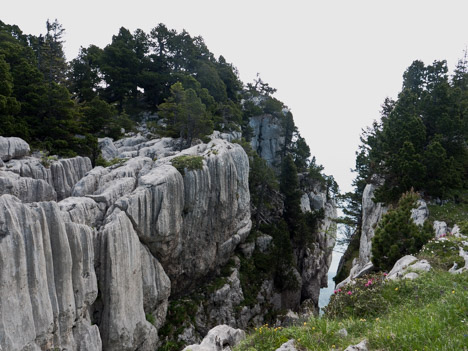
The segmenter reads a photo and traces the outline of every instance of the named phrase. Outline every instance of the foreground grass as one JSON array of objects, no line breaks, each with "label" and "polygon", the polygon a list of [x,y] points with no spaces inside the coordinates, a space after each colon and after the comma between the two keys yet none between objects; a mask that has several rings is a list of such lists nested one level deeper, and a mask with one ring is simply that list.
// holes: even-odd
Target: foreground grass
[{"label": "foreground grass", "polygon": [[[343,350],[350,345],[356,344],[364,339],[368,340],[370,350],[410,350],[414,351],[429,350],[468,350],[468,272],[455,276],[443,270],[434,270],[413,281],[405,280],[364,286],[361,281],[348,290],[337,293],[352,304],[359,300],[360,308],[344,310],[343,313],[335,311],[322,318],[313,318],[302,325],[285,328],[274,328],[266,325],[255,330],[236,350],[261,351],[274,350],[290,339],[295,339],[297,350]],[[348,336],[341,336],[339,331],[345,327]],[[337,295],[334,300],[340,300]]]}]

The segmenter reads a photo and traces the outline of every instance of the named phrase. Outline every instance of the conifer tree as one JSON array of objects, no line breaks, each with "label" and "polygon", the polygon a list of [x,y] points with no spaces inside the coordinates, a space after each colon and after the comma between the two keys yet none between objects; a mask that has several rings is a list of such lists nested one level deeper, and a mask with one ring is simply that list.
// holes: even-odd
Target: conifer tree
[{"label": "conifer tree", "polygon": [[160,132],[168,136],[179,137],[186,141],[181,147],[190,147],[193,139],[202,137],[211,134],[213,130],[213,122],[206,110],[206,106],[202,102],[193,89],[184,89],[181,83],[176,83],[171,88],[171,95],[164,103],[159,106],[159,114],[166,126]]},{"label": "conifer tree", "polygon": [[423,228],[415,224],[411,218],[411,210],[416,207],[418,196],[413,190],[402,195],[396,208],[384,215],[379,223],[372,241],[372,261],[377,270],[390,270],[398,259],[406,255],[418,252],[421,248],[433,235],[433,229],[427,220]]}]

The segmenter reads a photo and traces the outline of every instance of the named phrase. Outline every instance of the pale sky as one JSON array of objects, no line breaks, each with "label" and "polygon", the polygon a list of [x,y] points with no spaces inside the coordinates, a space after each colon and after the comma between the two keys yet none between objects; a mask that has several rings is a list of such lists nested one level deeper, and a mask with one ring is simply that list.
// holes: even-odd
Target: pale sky
[{"label": "pale sky", "polygon": [[65,29],[65,50],[68,61],[76,57],[80,46],[86,47],[92,44],[104,48],[123,25],[132,32],[139,27],[147,33],[159,23],[178,31],[185,29],[193,36],[202,35],[210,51],[217,57],[221,54],[238,69],[243,83],[252,82],[258,72],[264,82],[277,89],[275,96],[292,110],[296,124],[320,164],[325,165],[325,173],[333,175],[343,191],[351,191],[352,172],[361,131],[379,117],[380,106],[387,96],[395,98],[401,88],[403,72],[416,58],[429,64],[436,60],[446,59],[452,70],[468,44],[468,0],[425,1],[415,0],[359,1],[343,0],[313,1],[240,0],[234,1],[213,0],[119,1],[15,0],[2,4],[0,18],[5,23],[18,25],[25,33],[37,35],[44,33],[46,20],[58,19]]}]

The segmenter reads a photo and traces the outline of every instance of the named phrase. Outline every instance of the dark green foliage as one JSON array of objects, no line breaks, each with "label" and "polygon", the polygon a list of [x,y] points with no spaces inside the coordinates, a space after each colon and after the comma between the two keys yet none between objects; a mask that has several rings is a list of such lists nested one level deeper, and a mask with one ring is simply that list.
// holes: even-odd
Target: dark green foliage
[{"label": "dark green foliage", "polygon": [[91,101],[98,96],[98,92],[102,89],[99,85],[101,81],[100,73],[101,74],[100,64],[103,50],[94,45],[91,45],[87,48],[81,48],[77,58],[73,59],[70,64],[69,78],[67,82],[67,86],[72,94],[77,97],[80,102]]},{"label": "dark green foliage", "polygon": [[128,118],[128,116],[124,113],[119,114],[116,107],[96,96],[91,101],[83,103],[81,106],[81,112],[82,116],[81,121],[83,130],[100,137],[107,136],[118,140],[122,135],[121,131],[122,127],[127,132],[132,130],[134,122]]},{"label": "dark green foliage", "polygon": [[117,35],[112,37],[112,43],[106,46],[103,51],[101,61],[101,70],[107,85],[105,92],[105,96],[109,102],[117,102],[121,112],[124,108],[123,104],[129,97],[136,98],[138,93],[137,88],[138,84],[137,79],[140,68],[140,62],[135,49],[136,44],[135,39],[129,31],[122,27]]},{"label": "dark green foliage", "polygon": [[291,272],[294,265],[292,244],[289,237],[289,230],[287,225],[282,219],[276,223],[271,225],[260,225],[261,232],[267,233],[273,237],[272,247],[268,251],[263,253],[256,249],[253,254],[251,260],[241,256],[240,277],[242,289],[244,293],[244,299],[243,304],[249,306],[253,306],[258,303],[257,298],[258,293],[264,280],[273,277],[276,288],[281,291],[298,289],[298,282],[295,276]]},{"label": "dark green foliage", "polygon": [[250,157],[249,187],[251,198],[251,202],[255,208],[255,212],[254,223],[255,227],[258,227],[260,223],[261,212],[270,206],[270,202],[269,200],[273,192],[278,189],[278,182],[272,169],[268,165],[265,160],[259,157],[257,153],[251,151]]},{"label": "dark green foliage", "polygon": [[176,157],[171,160],[172,165],[183,175],[185,174],[185,170],[197,170],[202,169],[203,165],[203,156],[199,156],[183,155],[185,156],[180,156]]},{"label": "dark green foliage", "polygon": [[298,135],[297,139],[294,144],[292,152],[294,157],[294,162],[298,170],[298,172],[302,172],[307,171],[309,164],[309,159],[311,155],[309,146],[307,144],[305,140],[302,136]]},{"label": "dark green foliage", "polygon": [[152,324],[155,325],[155,317],[150,313],[146,313],[145,316],[147,321]]},{"label": "dark green foliage", "polygon": [[297,168],[291,155],[288,155],[284,158],[281,170],[280,183],[280,190],[284,197],[284,217],[291,231],[293,237],[299,235],[300,224],[301,220],[300,219],[302,212],[300,207],[301,193],[299,189],[299,183],[297,173]]},{"label": "dark green foliage", "polygon": [[361,139],[363,143],[357,156],[356,167],[358,179],[368,182],[373,174],[377,174],[384,180],[384,184],[375,194],[376,200],[388,203],[395,202],[401,194],[413,188],[418,191],[423,191],[425,195],[442,198],[450,198],[457,194],[467,183],[466,177],[468,166],[468,152],[466,146],[468,132],[465,115],[468,104],[467,85],[467,60],[460,60],[452,80],[448,78],[446,61],[436,61],[431,65],[426,66],[420,61],[415,61],[407,70],[404,75],[403,89],[395,102],[387,98],[383,105],[381,121],[376,123],[364,133]]},{"label": "dark green foliage", "polygon": [[177,351],[183,349],[185,343],[181,341],[175,341],[178,334],[181,334],[187,325],[186,322],[194,322],[195,315],[198,309],[198,307],[196,303],[190,299],[183,299],[170,301],[167,312],[165,324],[161,328],[158,333],[162,343],[160,350],[171,351]]},{"label": "dark green foliage", "polygon": [[36,45],[33,44],[33,48],[36,52],[37,56],[38,66],[48,84],[54,83],[61,84],[65,84],[65,79],[67,66],[63,49],[63,37],[65,30],[56,18],[52,24],[48,19],[46,25],[47,32],[44,37],[40,36],[37,39]]},{"label": "dark green foliage", "polygon": [[372,241],[372,261],[377,270],[390,270],[398,259],[406,255],[418,252],[425,243],[434,235],[432,227],[428,221],[421,227],[415,224],[411,218],[411,210],[416,207],[418,196],[415,192],[408,192],[403,195],[399,201],[397,207],[383,216],[375,232],[375,235]]},{"label": "dark green foliage", "polygon": [[226,87],[224,83],[219,76],[217,71],[214,65],[209,63],[201,63],[199,68],[197,70],[197,74],[196,78],[200,83],[202,87],[207,89],[209,93],[216,101],[223,102],[227,100],[227,96]]},{"label": "dark green foliage", "polygon": [[180,137],[185,140],[184,147],[190,147],[194,138],[201,138],[212,133],[213,129],[213,123],[210,115],[206,112],[206,107],[201,101],[194,90],[190,88],[185,90],[181,83],[176,83],[171,88],[171,95],[164,103],[159,106],[159,114],[163,121],[165,126],[158,131],[163,134],[173,137]]},{"label": "dark green foliage", "polygon": [[0,135],[8,136],[9,135],[14,135],[18,127],[14,116],[20,112],[21,106],[19,102],[12,96],[13,90],[13,79],[10,72],[10,68],[1,55],[0,57]]},{"label": "dark green foliage", "polygon": [[290,239],[290,235],[288,231],[288,227],[284,221],[281,221],[275,225],[270,232],[273,237],[273,243],[274,245],[272,255],[275,259],[273,264],[274,270],[274,279],[275,287],[280,291],[291,290],[295,290],[299,288],[299,283],[296,277],[292,272],[293,266],[294,268],[292,244]]}]

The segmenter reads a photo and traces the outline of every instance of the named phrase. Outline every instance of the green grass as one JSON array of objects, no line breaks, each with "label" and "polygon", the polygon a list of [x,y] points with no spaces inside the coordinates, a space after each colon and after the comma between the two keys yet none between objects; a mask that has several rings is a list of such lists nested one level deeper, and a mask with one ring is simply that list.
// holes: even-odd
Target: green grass
[{"label": "green grass", "polygon": [[[369,340],[369,350],[410,350],[415,351],[430,350],[459,351],[468,350],[468,272],[456,276],[446,271],[447,263],[457,257],[458,251],[451,248],[461,244],[459,239],[450,236],[448,241],[431,242],[420,252],[419,257],[428,259],[435,269],[421,275],[415,280],[386,281],[382,272],[357,280],[356,284],[347,286],[333,296],[325,316],[312,318],[305,324],[282,329],[266,326],[252,330],[249,336],[236,350],[261,351],[274,350],[289,339],[295,339],[297,350],[343,350],[350,345],[356,344],[365,339]],[[338,331],[344,327],[348,333],[347,337],[340,336]],[[443,258],[438,257],[444,252]]]},{"label": "green grass", "polygon": [[[379,315],[365,313],[360,316],[353,316],[312,318],[304,325],[281,329],[265,326],[254,331],[236,350],[261,351],[274,350],[289,339],[295,339],[298,350],[343,350],[350,345],[356,344],[365,339],[369,340],[369,350],[468,350],[468,273],[455,276],[442,271],[424,274],[419,280],[393,282],[382,286],[381,291],[384,303],[388,304],[388,308]],[[344,327],[348,333],[348,337],[341,337],[337,332]]]},{"label": "green grass", "polygon": [[464,259],[459,256],[459,247],[463,247],[465,251],[468,251],[468,247],[462,244],[463,239],[455,238],[451,236],[449,240],[431,240],[423,247],[417,258],[426,259],[431,263],[432,267],[441,269],[446,270],[450,269],[455,262],[460,267],[464,266]]},{"label": "green grass", "polygon": [[454,224],[459,224],[467,220],[468,214],[468,201],[457,204],[451,202],[441,205],[429,204],[428,207],[430,215],[428,220],[432,221],[437,220],[446,222],[449,227],[453,227]]}]

